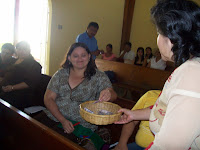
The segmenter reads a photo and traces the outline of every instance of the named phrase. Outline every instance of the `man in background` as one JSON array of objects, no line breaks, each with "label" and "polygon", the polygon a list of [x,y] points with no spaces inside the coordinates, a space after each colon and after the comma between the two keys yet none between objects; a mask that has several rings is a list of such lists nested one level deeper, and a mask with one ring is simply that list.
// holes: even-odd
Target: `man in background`
[{"label": "man in background", "polygon": [[123,62],[127,64],[134,64],[135,56],[135,55],[134,51],[131,50],[132,44],[130,42],[126,42],[124,48],[124,49],[121,53],[119,59],[118,57],[117,61]]},{"label": "man in background", "polygon": [[103,50],[98,50],[97,40],[96,40],[95,36],[98,31],[99,27],[99,25],[95,22],[90,22],[87,28],[86,32],[83,33],[78,35],[76,39],[76,42],[80,42],[86,44],[91,52],[93,56],[93,59],[96,59],[96,55],[97,56],[101,53],[103,53]]}]

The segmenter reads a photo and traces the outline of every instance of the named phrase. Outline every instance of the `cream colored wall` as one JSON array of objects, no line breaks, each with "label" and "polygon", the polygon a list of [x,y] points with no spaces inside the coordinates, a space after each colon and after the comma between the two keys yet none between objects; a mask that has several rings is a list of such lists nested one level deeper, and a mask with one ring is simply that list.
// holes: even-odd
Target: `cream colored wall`
[{"label": "cream colored wall", "polygon": [[[60,62],[62,61],[67,50],[70,45],[75,42],[77,35],[86,31],[87,26],[89,22],[93,21],[98,22],[100,27],[98,32],[96,36],[98,43],[99,49],[105,49],[106,45],[109,43],[113,44],[113,52],[118,54],[120,47],[122,26],[123,20],[124,0],[69,0],[52,0],[52,21],[51,28],[50,53],[49,74],[52,75],[58,70]],[[62,25],[62,30],[58,30],[58,25]]]},{"label": "cream colored wall", "polygon": [[[157,0],[136,0],[135,5],[132,23],[132,28],[130,37],[130,41],[132,44],[132,49],[136,52],[138,47],[142,47],[141,46],[145,48],[149,46],[155,51],[157,47],[157,33],[156,29],[154,25],[151,21],[150,12],[151,7],[154,5],[155,5]],[[195,1],[199,6],[200,4],[200,0],[192,0]]]},{"label": "cream colored wall", "polygon": [[132,24],[132,28],[130,37],[130,41],[132,44],[132,49],[136,52],[138,47],[143,47],[145,48],[149,46],[154,50],[157,47],[156,42],[157,37],[157,33],[156,29],[154,25],[151,21],[150,14],[150,9],[156,2],[156,0],[136,0],[135,5],[133,17]]}]

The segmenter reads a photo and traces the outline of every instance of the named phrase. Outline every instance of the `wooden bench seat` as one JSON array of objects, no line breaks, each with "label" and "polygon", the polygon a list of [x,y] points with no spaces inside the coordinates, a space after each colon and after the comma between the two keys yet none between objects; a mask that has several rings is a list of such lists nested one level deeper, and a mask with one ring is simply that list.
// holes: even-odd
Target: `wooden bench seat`
[{"label": "wooden bench seat", "polygon": [[52,130],[46,126],[33,119],[32,118],[21,111],[12,106],[6,102],[0,99],[0,131],[1,133],[0,138],[1,148],[8,150],[84,150],[83,148],[69,140]]},{"label": "wooden bench seat", "polygon": [[[165,71],[144,67],[138,66],[111,61],[104,60],[100,59],[96,59],[95,62],[96,64],[98,69],[102,71],[112,71],[116,74],[116,78],[117,82],[112,84],[115,87],[123,88],[125,92],[124,93],[123,98],[125,98],[128,91],[133,94],[132,95],[132,99],[139,99],[143,94],[149,90],[162,90],[163,87],[166,80],[167,80],[171,73],[171,71]],[[139,94],[137,95],[134,94]]]}]

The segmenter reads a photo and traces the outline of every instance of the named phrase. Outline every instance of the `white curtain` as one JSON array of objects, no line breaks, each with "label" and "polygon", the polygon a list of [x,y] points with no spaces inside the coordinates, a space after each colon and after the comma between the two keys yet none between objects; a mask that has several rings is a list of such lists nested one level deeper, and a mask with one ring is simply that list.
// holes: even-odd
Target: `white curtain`
[{"label": "white curtain", "polygon": [[0,47],[5,43],[13,43],[14,37],[14,22],[15,6],[15,0],[0,0]]}]

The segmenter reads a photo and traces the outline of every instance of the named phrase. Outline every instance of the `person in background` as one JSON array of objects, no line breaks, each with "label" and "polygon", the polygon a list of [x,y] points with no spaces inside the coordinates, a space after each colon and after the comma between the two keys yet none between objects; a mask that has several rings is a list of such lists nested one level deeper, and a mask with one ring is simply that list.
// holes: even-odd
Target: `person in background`
[{"label": "person in background", "polygon": [[115,61],[116,59],[116,57],[114,53],[112,53],[112,44],[108,44],[106,47],[106,53],[102,54],[102,59],[111,61]]},{"label": "person in background", "polygon": [[150,128],[153,133],[154,133],[155,137],[154,141],[145,150],[156,150],[160,149],[165,150],[195,150],[200,149],[200,120],[199,116],[200,110],[200,90],[199,86],[200,82],[200,20],[200,7],[195,2],[188,0],[158,0],[156,5],[151,10],[151,14],[154,22],[157,28],[158,33],[157,44],[163,60],[166,61],[173,61],[177,67],[169,77],[165,83],[162,92],[154,105],[147,108],[133,111],[126,109],[119,110],[119,112],[123,112],[124,114],[121,118],[121,120],[115,123],[127,123],[133,120],[149,120]]},{"label": "person in background", "polygon": [[165,70],[166,66],[166,61],[164,61],[161,57],[160,51],[158,49],[155,53],[155,57],[151,58],[151,59],[147,66],[148,67],[161,70]]},{"label": "person in background", "polygon": [[90,22],[87,28],[86,32],[83,33],[78,35],[76,39],[77,44],[78,42],[86,44],[90,51],[93,56],[93,59],[96,59],[96,56],[100,56],[98,55],[105,52],[103,50],[99,50],[98,48],[97,41],[95,37],[96,33],[97,34],[99,27],[99,25],[95,22]]},{"label": "person in background", "polygon": [[11,66],[6,71],[4,75],[3,79],[0,83],[1,90],[0,94],[0,98],[1,98],[9,103],[14,106],[23,111],[24,108],[27,107],[34,105],[34,101],[35,89],[39,83],[40,82],[41,74],[41,65],[36,61],[34,59],[30,52],[30,47],[28,43],[24,41],[17,43],[16,47],[17,61]]},{"label": "person in background", "polygon": [[130,42],[126,42],[124,48],[124,49],[121,53],[119,58],[117,58],[117,61],[123,62],[127,64],[133,64],[134,63],[135,55],[134,51],[131,50],[132,44]]},{"label": "person in background", "polygon": [[[118,143],[114,150],[143,150],[154,140],[154,136],[150,130],[149,125],[149,121],[141,121],[135,120],[125,124],[124,123],[122,130],[120,138]],[[161,91],[157,90],[154,90],[150,91],[145,94],[140,98],[132,109],[132,110],[136,110],[146,108],[153,105],[156,101]],[[135,128],[140,122],[139,128],[136,134],[135,138],[135,142],[131,143],[127,145],[129,139],[135,129]]]},{"label": "person in background", "polygon": [[137,56],[136,54],[134,65],[141,66],[143,65],[144,61],[144,48],[143,47],[139,47],[137,50]]},{"label": "person in background", "polygon": [[146,52],[143,65],[142,66],[146,67],[150,61],[150,60],[153,56],[151,47],[146,47],[145,52]]},{"label": "person in background", "polygon": [[6,43],[2,46],[1,50],[0,59],[0,81],[2,80],[2,76],[3,77],[5,72],[8,67],[15,63],[16,59],[13,57],[12,57],[15,52],[15,47],[10,43]]},{"label": "person in background", "polygon": [[[48,117],[53,127],[59,122],[61,123],[65,133],[68,134],[72,133],[75,129],[71,121],[79,122],[81,126],[82,126],[93,131],[97,130],[97,126],[89,123],[83,119],[80,115],[79,110],[80,110],[79,105],[84,102],[94,100],[99,100],[100,102],[107,101],[114,101],[117,97],[117,95],[113,89],[111,83],[109,79],[105,73],[98,70],[92,58],[91,53],[87,46],[83,43],[75,43],[71,45],[62,64],[60,69],[54,74],[49,83],[45,94],[44,101],[47,110],[44,111]],[[68,137],[70,138],[70,134]]]}]

